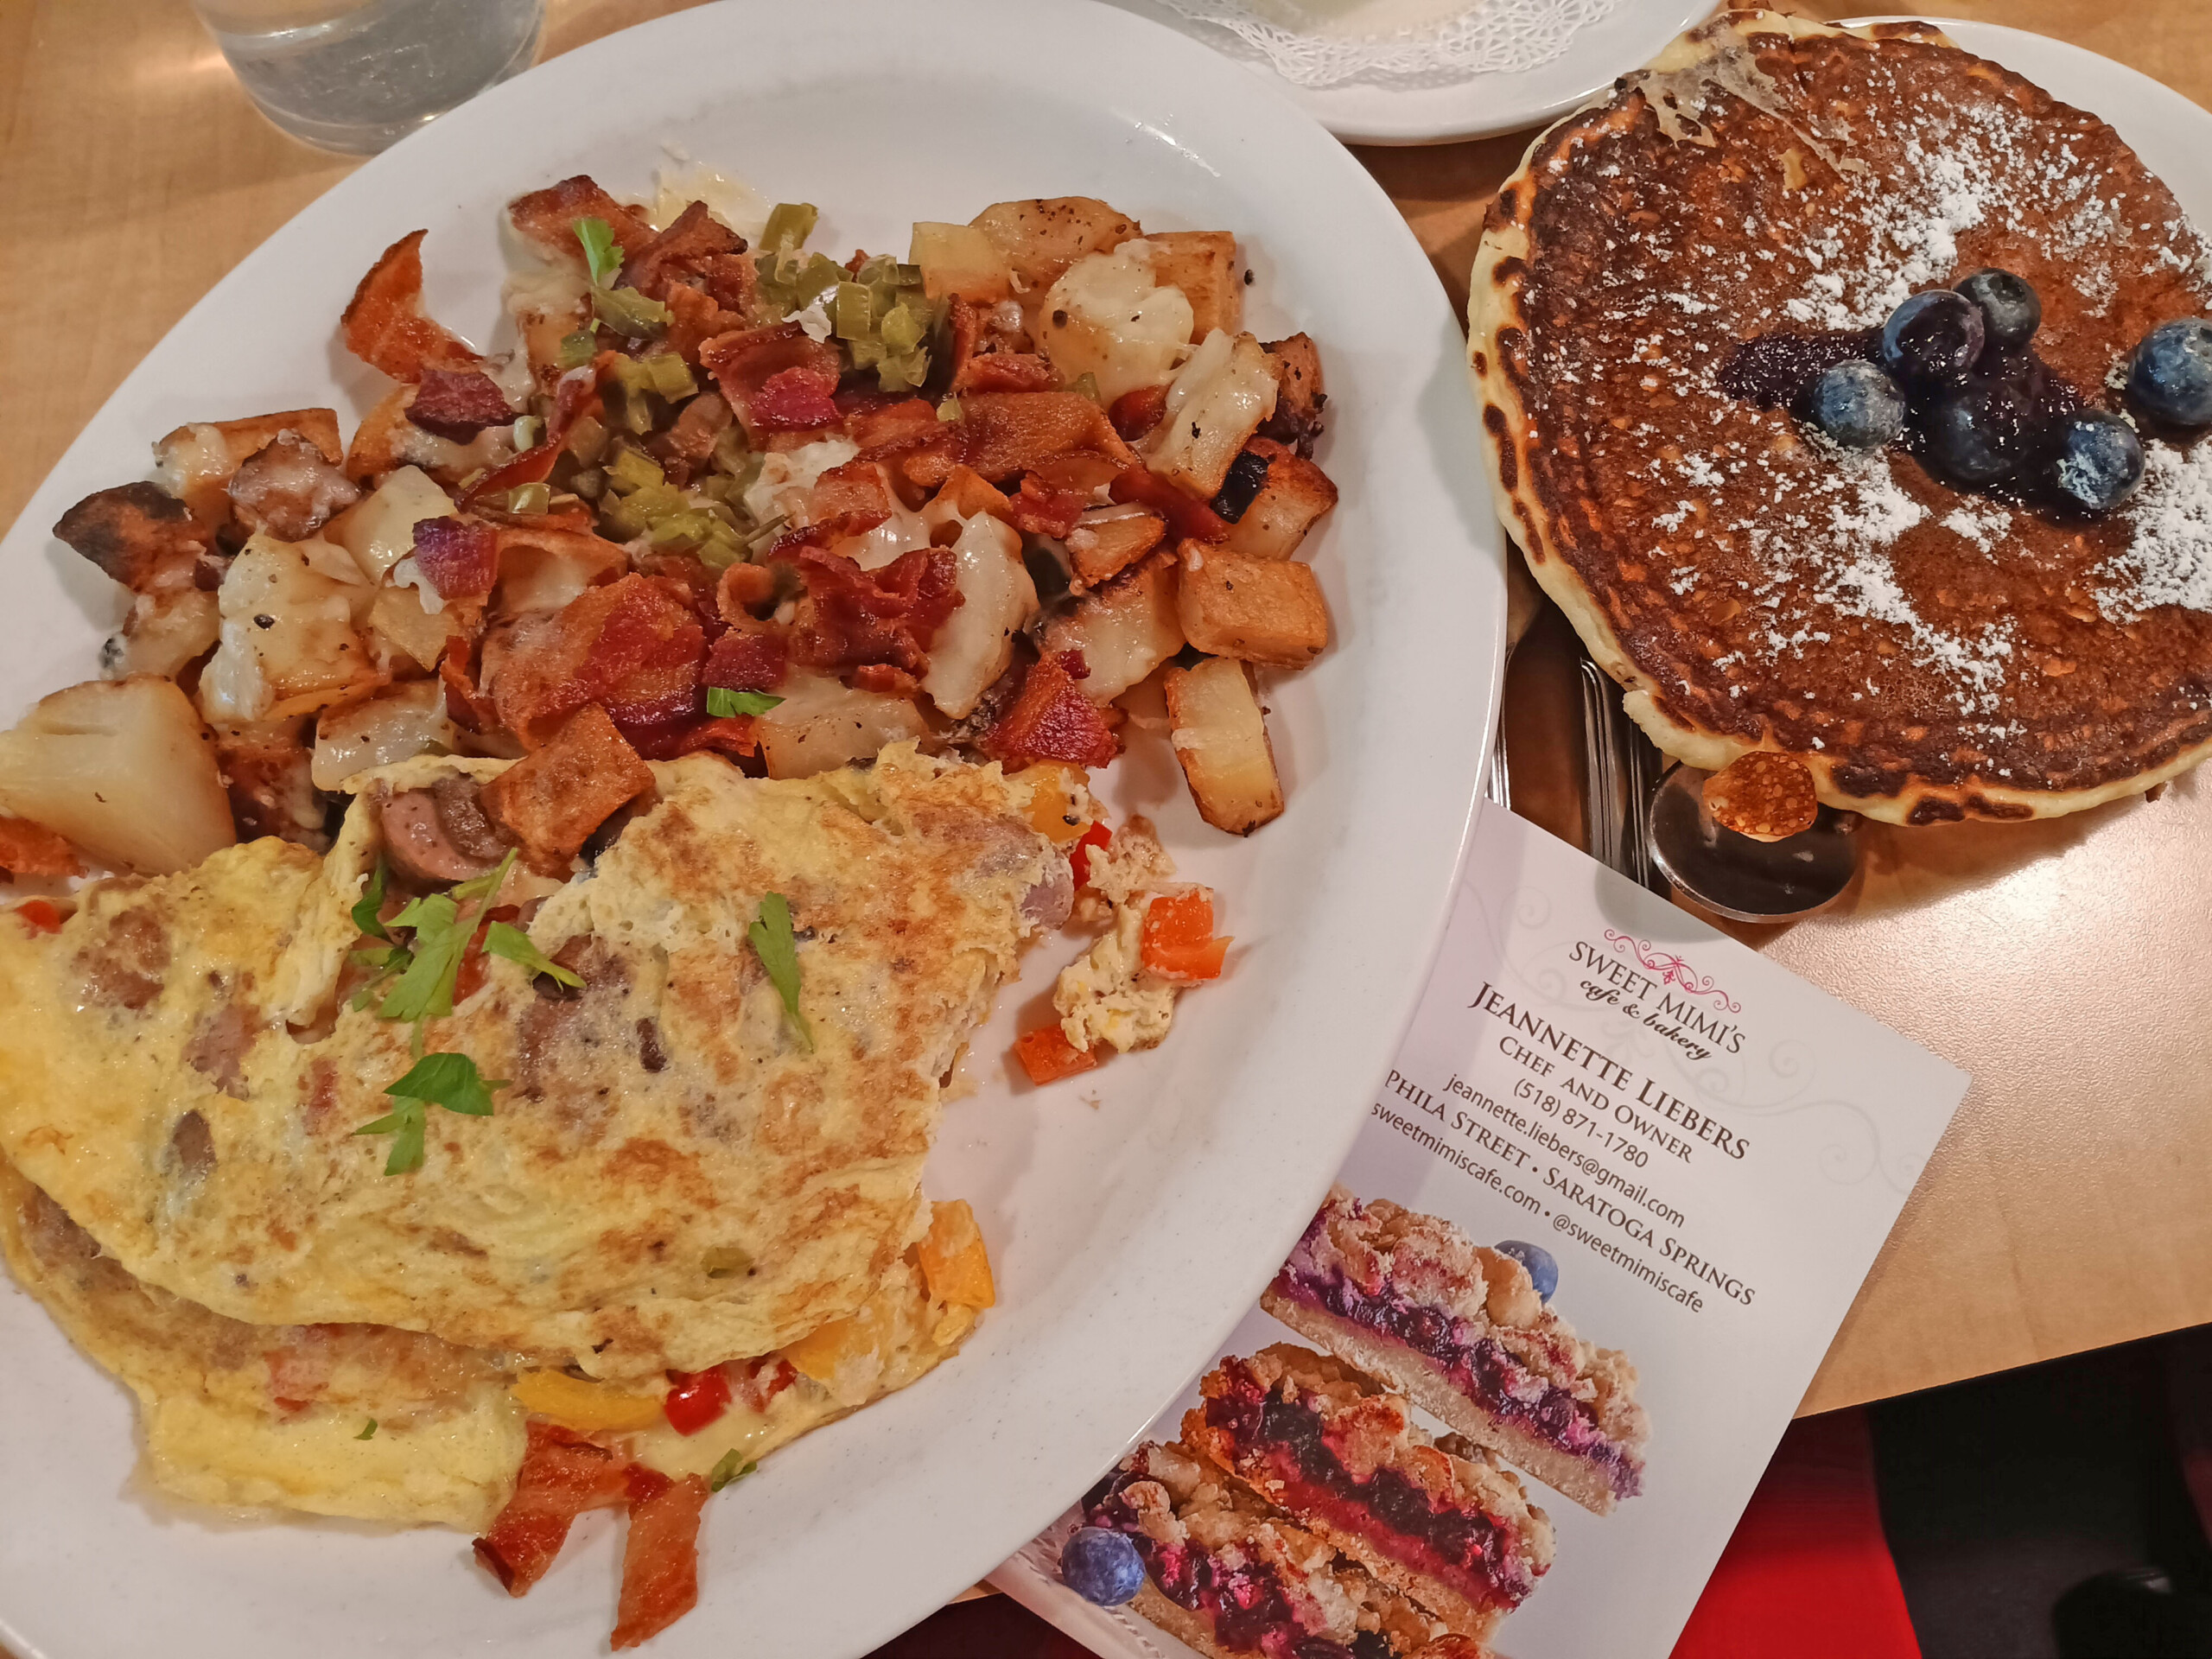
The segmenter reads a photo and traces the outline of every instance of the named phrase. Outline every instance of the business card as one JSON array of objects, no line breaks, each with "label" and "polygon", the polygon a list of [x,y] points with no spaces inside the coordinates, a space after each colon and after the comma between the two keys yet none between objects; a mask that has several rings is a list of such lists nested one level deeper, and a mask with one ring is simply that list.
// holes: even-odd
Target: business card
[{"label": "business card", "polygon": [[[1102,1471],[1087,1518],[1133,1534],[1154,1573],[1134,1606],[1096,1606],[1060,1582],[1059,1548],[1087,1514],[1081,1502],[992,1580],[1108,1659],[1179,1659],[1192,1651],[1159,1621],[1208,1632],[1223,1652],[1287,1618],[1281,1642],[1333,1640],[1357,1655],[1401,1653],[1419,1621],[1479,1637],[1510,1659],[1665,1659],[1912,1185],[1966,1092],[1965,1073],[1501,808],[1486,809],[1476,827],[1451,922],[1424,999],[1328,1202],[1289,1262],[1222,1351],[1240,1360],[1288,1343],[1372,1375],[1376,1393],[1409,1399],[1414,1428],[1510,1473],[1544,1522],[1513,1525],[1455,1566],[1442,1562],[1398,1503],[1362,1516],[1370,1489],[1334,1461],[1329,1433],[1257,1459],[1290,1478],[1242,1479],[1202,1456],[1198,1465],[1247,1524],[1256,1514],[1277,1528],[1265,1548],[1225,1546],[1235,1561],[1198,1566],[1205,1546],[1140,1535],[1110,1490],[1142,1472]],[[1350,1554],[1320,1569],[1353,1593],[1299,1583],[1274,1546],[1288,1538],[1310,1558],[1313,1521],[1325,1532],[1370,1528],[1360,1547],[1386,1563],[1373,1598]],[[1352,1605],[1388,1607],[1415,1596],[1390,1635],[1347,1641]],[[1218,1597],[1198,1581],[1236,1580],[1233,1597],[1271,1610],[1211,1631]],[[1202,1400],[1196,1380],[1146,1437],[1173,1446]],[[1435,1284],[1472,1262],[1490,1283],[1440,1306]],[[1484,1549],[1545,1570],[1500,1574],[1485,1608]],[[1305,1480],[1285,1459],[1326,1463]]]}]

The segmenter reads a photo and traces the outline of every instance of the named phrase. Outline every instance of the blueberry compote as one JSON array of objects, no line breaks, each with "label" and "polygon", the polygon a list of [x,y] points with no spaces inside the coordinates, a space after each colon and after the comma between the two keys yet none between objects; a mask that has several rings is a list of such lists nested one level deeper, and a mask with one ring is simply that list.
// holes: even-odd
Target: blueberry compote
[{"label": "blueberry compote", "polygon": [[1122,1531],[1133,1538],[1152,1581],[1170,1601],[1209,1620],[1217,1645],[1230,1650],[1262,1655],[1264,1659],[1395,1659],[1394,1649],[1379,1631],[1359,1631],[1349,1645],[1306,1632],[1300,1624],[1274,1568],[1255,1561],[1231,1567],[1195,1542],[1161,1547],[1147,1534],[1122,1494],[1144,1476],[1116,1470],[1085,1495],[1083,1506],[1086,1524]]},{"label": "blueberry compote", "polygon": [[1319,1275],[1287,1266],[1274,1283],[1276,1292],[1389,1337],[1433,1360],[1451,1376],[1457,1387],[1493,1418],[1599,1468],[1618,1497],[1633,1497],[1641,1490],[1641,1471],[1624,1448],[1606,1438],[1586,1407],[1565,1389],[1544,1381],[1520,1363],[1495,1338],[1474,1333],[1465,1322],[1438,1308],[1408,1301],[1395,1294],[1388,1282],[1372,1297],[1338,1274]]},{"label": "blueberry compote", "polygon": [[[1285,1484],[1291,1506],[1309,1510],[1344,1529],[1370,1538],[1397,1560],[1450,1585],[1478,1605],[1516,1605],[1532,1591],[1535,1582],[1525,1564],[1510,1554],[1499,1527],[1479,1511],[1436,1505],[1423,1488],[1394,1468],[1378,1466],[1364,1482],[1355,1478],[1329,1444],[1320,1415],[1308,1406],[1283,1399],[1280,1383],[1271,1391],[1233,1360],[1224,1367],[1233,1385],[1230,1393],[1208,1399],[1204,1410],[1207,1425],[1231,1434],[1242,1456],[1251,1455]],[[1395,1538],[1376,1540],[1367,1516],[1382,1523]]]},{"label": "blueberry compote", "polygon": [[[2140,477],[2140,450],[2132,428],[2116,435],[2101,419],[2090,422],[2082,396],[2041,359],[2031,341],[2041,319],[2041,306],[2029,283],[2010,272],[1979,270],[1952,289],[1912,295],[1880,328],[1821,333],[1776,332],[1742,342],[1717,377],[1721,391],[1766,407],[1784,408],[1849,448],[1875,448],[1874,435],[1915,456],[1933,476],[1956,489],[1986,493],[2063,517],[2094,516],[2120,505]],[[1905,409],[1901,431],[1864,418],[1867,399],[1845,397],[1822,377],[1839,365],[1864,361],[1873,368],[1859,378],[1885,378]],[[2094,477],[2085,472],[2084,450],[2090,452]]]}]

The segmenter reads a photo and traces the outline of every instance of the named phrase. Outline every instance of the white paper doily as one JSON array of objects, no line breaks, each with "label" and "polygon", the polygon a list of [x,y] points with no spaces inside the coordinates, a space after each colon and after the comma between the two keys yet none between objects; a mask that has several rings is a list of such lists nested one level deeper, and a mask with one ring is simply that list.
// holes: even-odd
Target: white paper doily
[{"label": "white paper doily", "polygon": [[1294,86],[1317,89],[1357,79],[1437,83],[1462,80],[1478,74],[1517,73],[1547,64],[1564,54],[1576,34],[1617,10],[1620,0],[1162,0],[1182,16],[1226,30]]}]

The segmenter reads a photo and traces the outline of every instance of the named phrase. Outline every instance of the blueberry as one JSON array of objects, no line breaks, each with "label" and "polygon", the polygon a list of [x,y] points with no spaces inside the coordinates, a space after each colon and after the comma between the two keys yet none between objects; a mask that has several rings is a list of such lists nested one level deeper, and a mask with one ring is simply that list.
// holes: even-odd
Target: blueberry
[{"label": "blueberry", "polygon": [[1493,1247],[1499,1253],[1520,1262],[1528,1271],[1539,1296],[1548,1302],[1556,1289],[1559,1277],[1557,1263],[1550,1253],[1540,1246],[1523,1241],[1503,1241]]},{"label": "blueberry", "polygon": [[2074,504],[2093,513],[2107,512],[2127,498],[2139,486],[2145,469],[2144,452],[2134,429],[2120,416],[2102,411],[2085,410],[2070,414],[2060,423],[2051,445],[2045,476],[2053,487]]},{"label": "blueberry", "polygon": [[1096,1527],[1078,1528],[1064,1544],[1060,1558],[1060,1573],[1065,1585],[1086,1599],[1103,1606],[1117,1606],[1132,1600],[1145,1580],[1144,1567],[1134,1541],[1124,1533]]},{"label": "blueberry", "polygon": [[1907,388],[1929,389],[1959,384],[1966,379],[1983,350],[1985,340],[1983,315],[1976,304],[1952,290],[1933,290],[1912,296],[1896,308],[1881,328],[1878,350],[1881,365]]},{"label": "blueberry", "polygon": [[2027,280],[2010,272],[1993,268],[1979,270],[1955,285],[1956,290],[1980,310],[1987,344],[2008,347],[2024,345],[2038,329],[2043,314],[2038,296]]},{"label": "blueberry", "polygon": [[1929,468],[1947,482],[1961,488],[1982,488],[2013,476],[2031,448],[2033,411],[2030,401],[2018,387],[2006,381],[1977,380],[1938,399],[1927,411],[1922,430]]},{"label": "blueberry", "polygon": [[1849,448],[1868,449],[1882,447],[1896,440],[1903,431],[1907,410],[1903,392],[1883,370],[1869,361],[1855,359],[1831,366],[1815,382],[1808,402],[1811,419],[1827,437]]},{"label": "blueberry", "polygon": [[2139,346],[2126,388],[2130,400],[2148,414],[2175,425],[2191,428],[2212,425],[2212,323],[2190,319],[2166,323],[2152,331]]}]

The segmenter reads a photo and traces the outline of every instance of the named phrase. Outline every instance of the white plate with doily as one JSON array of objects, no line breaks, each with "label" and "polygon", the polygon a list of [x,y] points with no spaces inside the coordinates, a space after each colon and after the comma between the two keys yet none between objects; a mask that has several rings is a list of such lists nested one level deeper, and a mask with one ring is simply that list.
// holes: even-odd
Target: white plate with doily
[{"label": "white plate with doily", "polygon": [[1108,0],[1108,3],[1168,23],[1281,87],[1348,144],[1418,145],[1459,141],[1532,129],[1582,104],[1622,74],[1644,64],[1675,36],[1713,10],[1709,0]]}]

